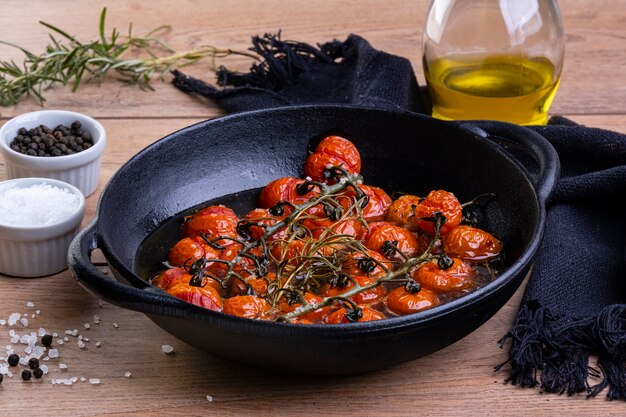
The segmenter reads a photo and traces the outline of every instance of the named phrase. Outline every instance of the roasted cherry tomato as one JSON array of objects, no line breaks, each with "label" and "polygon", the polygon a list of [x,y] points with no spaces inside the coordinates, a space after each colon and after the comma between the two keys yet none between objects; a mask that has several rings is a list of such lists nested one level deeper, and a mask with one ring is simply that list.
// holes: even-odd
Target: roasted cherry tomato
[{"label": "roasted cherry tomato", "polygon": [[[302,319],[307,320],[311,323],[318,323],[331,312],[331,307],[322,307],[299,317]],[[279,302],[279,308],[283,315],[291,312],[302,305],[300,302],[295,302],[289,303],[289,296],[282,296]],[[304,297],[308,304],[316,304],[322,301],[322,297],[316,295],[305,291]]]},{"label": "roasted cherry tomato", "polygon": [[[327,316],[324,323],[331,324],[341,324],[350,323],[350,320],[345,316],[347,311],[345,308],[340,308]],[[366,306],[361,307],[362,316],[357,322],[364,322],[384,319],[385,317],[382,313],[371,308]]]},{"label": "roasted cherry tomato", "polygon": [[[253,260],[247,257],[241,257],[234,266],[233,271],[246,278],[252,274],[247,271],[253,271],[255,267],[255,264]],[[222,279],[228,272],[228,264],[216,260],[215,262],[205,268],[205,272]],[[218,259],[224,261],[233,261],[237,256],[241,248],[240,244],[235,244],[228,247],[221,251]]]},{"label": "roasted cherry tomato", "polygon": [[434,222],[420,219],[421,218],[433,216],[436,211],[440,212],[445,216],[446,220],[442,227],[440,232],[442,236],[447,234],[451,230],[460,224],[462,217],[462,207],[454,194],[443,190],[434,190],[429,193],[425,199],[421,201],[417,208],[416,215],[416,219],[420,228],[432,236],[434,233]]},{"label": "roasted cherry tomato", "polygon": [[271,244],[270,249],[270,253],[274,259],[278,264],[288,259],[291,264],[296,264],[302,261],[301,257],[303,256],[307,246],[306,242],[301,240],[294,240],[290,241],[276,241]]},{"label": "roasted cherry tomato", "polygon": [[304,169],[305,176],[311,177],[314,181],[323,182],[332,182],[332,179],[327,177],[324,172],[329,166],[341,166],[349,172],[359,174],[361,169],[361,160],[359,152],[354,145],[349,140],[336,136],[328,136],[319,143],[315,152],[309,156],[305,162]]},{"label": "roasted cherry tomato", "polygon": [[428,309],[434,307],[440,303],[435,292],[424,288],[415,293],[408,292],[403,286],[399,286],[390,292],[387,298],[387,305],[390,310],[400,315],[405,315]]},{"label": "roasted cherry tomato", "polygon": [[224,300],[223,307],[223,311],[224,313],[236,316],[253,319],[259,319],[263,320],[268,318],[267,314],[271,308],[271,306],[265,299],[254,296],[246,295],[241,296],[235,296]]},{"label": "roasted cherry tomato", "polygon": [[392,263],[382,255],[374,251],[368,249],[365,254],[360,252],[353,252],[345,258],[342,264],[342,271],[351,276],[360,276],[379,277],[386,274],[385,270],[378,264],[382,264],[390,270],[393,268]]},{"label": "roasted cherry tomato", "polygon": [[152,285],[166,291],[169,287],[178,282],[185,282],[189,283],[192,277],[187,271],[182,268],[173,268],[164,271],[157,275],[152,281]]},{"label": "roasted cherry tomato", "polygon": [[[367,204],[362,208],[361,213],[363,217],[368,223],[380,221],[384,220],[388,211],[392,204],[392,200],[386,192],[380,188],[366,185],[360,185],[359,187],[368,198]],[[355,203],[356,193],[354,189],[350,187],[343,193],[350,198],[340,200],[340,203],[347,209]]]},{"label": "roasted cherry tomato", "polygon": [[412,231],[416,231],[420,229],[415,218],[415,211],[421,200],[421,198],[413,195],[404,195],[393,201],[387,213],[386,220],[399,226],[407,228]]},{"label": "roasted cherry tomato", "polygon": [[[261,224],[267,226],[274,226],[279,221],[283,219],[287,215],[278,216],[274,216],[270,213],[269,209],[257,208],[247,214],[244,219],[253,223]],[[257,240],[263,236],[265,232],[264,228],[260,226],[250,226],[247,231],[248,231],[252,239]],[[267,239],[268,241],[282,239],[286,236],[286,232],[285,228],[282,228]]]},{"label": "roasted cherry tomato", "polygon": [[[172,268],[161,273],[152,280],[152,285],[156,286],[166,291],[171,287],[177,284],[182,283],[189,284],[192,278],[192,275],[182,268]],[[221,287],[220,283],[208,277],[204,277],[203,280],[205,286],[209,286],[219,291]]]},{"label": "roasted cherry tomato", "polygon": [[383,225],[375,230],[369,237],[365,244],[367,248],[382,254],[389,259],[396,259],[403,260],[402,256],[395,251],[394,246],[400,250],[406,257],[413,257],[425,249],[425,247],[420,247],[420,242],[414,234],[408,230],[399,226],[393,225]]},{"label": "roasted cherry tomato", "polygon": [[[362,292],[349,298],[349,299],[359,305],[365,305],[374,303],[385,297],[386,291],[383,286],[380,285]],[[325,297],[332,297],[341,295],[354,287],[354,283],[347,278],[344,283],[339,283],[339,285],[335,285],[327,284],[322,290],[321,294]],[[376,278],[364,276],[356,276],[352,278],[361,286],[366,286],[375,282]]]},{"label": "roasted cherry tomato", "polygon": [[[220,250],[212,247],[198,236],[184,238],[176,243],[172,248],[168,256],[168,262],[173,266],[184,266],[188,269],[191,264],[196,260],[201,258],[208,259],[214,259],[218,258],[220,254]],[[208,262],[207,266],[211,264]]]},{"label": "roasted cherry tomato", "polygon": [[229,208],[222,206],[210,206],[201,210],[192,216],[183,224],[182,233],[184,237],[189,237],[205,235],[207,239],[211,241],[220,236],[225,236],[232,239],[219,239],[214,242],[223,246],[227,246],[234,243],[233,239],[238,237],[236,227],[237,227],[238,219],[235,213]]},{"label": "roasted cherry tomato", "polygon": [[[305,186],[306,180],[289,177],[283,177],[269,183],[261,192],[258,199],[258,203],[261,208],[270,208],[274,206],[279,202],[286,201],[296,204],[302,204],[319,194],[319,188],[314,186]],[[288,206],[283,206],[284,213],[289,214],[292,209]]]},{"label": "roasted cherry tomato", "polygon": [[366,232],[365,226],[359,221],[353,218],[348,218],[343,220],[335,221],[328,218],[307,218],[302,221],[302,226],[308,228],[314,238],[318,239],[323,236],[328,237],[333,236],[327,231],[332,230],[333,234],[351,236],[357,240],[361,240]]},{"label": "roasted cherry tomato", "polygon": [[245,278],[245,284],[240,280],[236,278],[231,278],[229,282],[229,291],[231,296],[240,295],[247,295],[248,288],[247,285],[251,288],[253,295],[263,297],[267,295],[268,286],[276,277],[275,273],[270,272],[264,277],[260,277],[252,276]]},{"label": "roasted cherry tomato", "polygon": [[502,249],[502,243],[492,235],[486,231],[469,226],[463,225],[459,225],[450,231],[443,239],[443,249],[448,255],[466,260],[477,261],[485,261],[498,256]]},{"label": "roasted cherry tomato", "polygon": [[179,282],[168,288],[167,292],[172,295],[180,299],[207,309],[218,311],[222,310],[222,301],[220,296],[216,289],[210,286],[200,287],[191,286],[187,283]]},{"label": "roasted cherry tomato", "polygon": [[452,258],[453,262],[452,266],[445,270],[441,269],[436,261],[429,262],[419,268],[413,273],[413,277],[425,288],[439,292],[448,292],[464,290],[473,286],[474,284],[475,270],[467,263],[457,258]]},{"label": "roasted cherry tomato", "polygon": [[416,196],[409,195],[405,195],[394,201],[389,210],[387,216],[387,220],[413,231],[422,230],[433,236],[434,234],[434,222],[429,220],[423,220],[423,218],[432,218],[435,212],[439,212],[445,216],[446,220],[442,226],[440,232],[442,236],[446,234],[460,223],[462,218],[462,209],[461,205],[457,199],[452,193],[442,190],[433,190],[426,197],[422,199]]}]

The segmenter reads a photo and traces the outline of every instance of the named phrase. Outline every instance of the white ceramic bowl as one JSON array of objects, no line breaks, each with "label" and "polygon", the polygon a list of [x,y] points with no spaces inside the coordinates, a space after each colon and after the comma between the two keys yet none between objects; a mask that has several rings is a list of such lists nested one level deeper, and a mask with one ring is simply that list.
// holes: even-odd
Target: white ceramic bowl
[{"label": "white ceramic bowl", "polygon": [[34,277],[50,275],[61,271],[67,268],[67,254],[70,243],[79,230],[81,222],[85,213],[85,199],[81,191],[72,185],[57,180],[46,178],[24,178],[4,181],[0,182],[0,194],[13,187],[22,188],[27,188],[36,184],[45,184],[66,189],[79,198],[79,206],[66,218],[59,222],[43,226],[24,226],[5,224],[0,217],[0,273],[20,277]]},{"label": "white ceramic bowl", "polygon": [[[91,117],[78,113],[59,110],[45,110],[20,115],[8,121],[0,129],[0,151],[5,163],[7,176],[9,179],[30,177],[53,178],[74,185],[86,196],[92,194],[98,186],[102,156],[106,143],[106,133],[102,125]],[[55,157],[44,157],[24,155],[11,149],[10,145],[20,128],[32,129],[42,124],[52,129],[60,124],[68,126],[76,120],[80,121],[83,129],[87,130],[93,137],[94,145],[88,149],[74,154]]]}]

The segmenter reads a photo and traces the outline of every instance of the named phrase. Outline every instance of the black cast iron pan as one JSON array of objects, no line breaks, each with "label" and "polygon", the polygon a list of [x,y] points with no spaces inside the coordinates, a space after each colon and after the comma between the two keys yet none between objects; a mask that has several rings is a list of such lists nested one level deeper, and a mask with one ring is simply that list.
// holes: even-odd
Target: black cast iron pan
[{"label": "black cast iron pan", "polygon": [[[146,148],[121,167],[102,192],[95,220],[75,238],[69,253],[70,268],[81,285],[98,296],[118,306],[145,313],[154,322],[178,338],[205,351],[250,364],[276,370],[316,374],[347,374],[374,370],[411,360],[438,350],[464,337],[485,322],[506,303],[521,283],[530,266],[542,237],[545,220],[545,205],[558,178],[559,164],[555,151],[543,138],[524,128],[503,123],[485,122],[469,124],[445,122],[415,114],[341,106],[303,106],[248,112],[206,121],[180,130]],[[462,298],[417,314],[371,322],[342,325],[299,325],[248,320],[203,309],[179,300],[148,284],[138,271],[143,260],[136,257],[141,243],[165,221],[182,212],[210,200],[219,202],[221,197],[240,192],[259,188],[280,176],[300,176],[309,143],[330,132],[343,134],[355,143],[361,154],[365,182],[385,189],[422,195],[429,190],[441,188],[453,191],[463,202],[483,193],[496,193],[496,198],[486,206],[484,226],[505,242],[508,263],[506,271],[492,283]],[[116,278],[103,275],[90,261],[90,254],[96,247],[102,250]],[[522,151],[535,163],[536,175],[532,176],[505,150],[506,146]],[[244,193],[237,205],[240,210],[254,206],[253,192]],[[168,247],[164,246],[154,255],[163,259]]]}]

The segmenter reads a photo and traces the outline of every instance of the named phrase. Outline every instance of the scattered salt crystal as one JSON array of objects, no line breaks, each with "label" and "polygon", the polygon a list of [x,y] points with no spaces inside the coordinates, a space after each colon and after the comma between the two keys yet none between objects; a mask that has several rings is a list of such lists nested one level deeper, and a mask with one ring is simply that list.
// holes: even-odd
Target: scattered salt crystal
[{"label": "scattered salt crystal", "polygon": [[70,339],[66,336],[62,339],[66,342],[70,341],[68,340]]},{"label": "scattered salt crystal", "polygon": [[9,331],[9,335],[10,337],[14,337],[16,334],[15,330],[14,329],[10,329]]},{"label": "scattered salt crystal", "polygon": [[98,315],[94,315],[93,318],[93,320],[95,324],[99,324],[100,322],[100,317]]},{"label": "scattered salt crystal", "polygon": [[78,381],[78,377],[75,376],[69,379],[73,382],[71,383],[74,383]]},{"label": "scattered salt crystal", "polygon": [[64,379],[63,382],[64,385],[71,385],[74,383],[70,380],[72,379]]},{"label": "scattered salt crystal", "polygon": [[64,344],[64,340],[62,339],[57,339],[57,343],[58,345],[62,345]]},{"label": "scattered salt crystal", "polygon": [[72,335],[70,336],[76,337],[78,335],[78,331],[77,329],[73,329],[70,334]]},{"label": "scattered salt crystal", "polygon": [[101,348],[101,342],[99,341],[98,340],[95,344],[95,346],[99,348],[100,346]]},{"label": "scattered salt crystal", "polygon": [[58,333],[55,332],[51,335],[56,338],[57,336],[58,338]]},{"label": "scattered salt crystal", "polygon": [[34,315],[33,313],[31,316],[32,319],[35,319],[36,317],[35,313]]},{"label": "scattered salt crystal", "polygon": [[8,321],[8,325],[11,326],[15,325],[17,322],[21,317],[20,313],[13,313],[9,316]]},{"label": "scattered salt crystal", "polygon": [[63,363],[59,363],[59,369],[66,369],[68,368],[67,364]]},{"label": "scattered salt crystal", "polygon": [[85,329],[88,329],[92,326],[88,323],[85,323],[84,326]]},{"label": "scattered salt crystal", "polygon": [[59,357],[59,353],[57,349],[50,349],[48,352],[48,357],[52,359],[57,358]]},{"label": "scattered salt crystal", "polygon": [[46,329],[44,328],[39,328],[38,331],[38,336],[40,336],[40,337],[45,335],[46,333]]},{"label": "scattered salt crystal", "polygon": [[26,303],[26,306],[29,308],[34,308],[35,306],[33,302],[30,301]]},{"label": "scattered salt crystal", "polygon": [[28,359],[26,357],[22,356],[21,358],[20,356],[19,363],[21,365],[27,365],[28,363]]},{"label": "scattered salt crystal", "polygon": [[100,379],[98,378],[90,378],[89,381],[89,383],[93,385],[97,385],[100,384]]},{"label": "scattered salt crystal", "polygon": [[38,309],[35,311],[36,315],[40,315],[41,314],[41,310]]},{"label": "scattered salt crystal", "polygon": [[44,183],[39,183],[26,188],[9,188],[0,194],[0,218],[3,224],[9,224],[13,226],[27,226],[50,225],[58,223],[66,219],[77,210],[80,204],[80,198],[66,189],[48,185]]},{"label": "scattered salt crystal", "polygon": [[84,342],[89,342],[90,339],[86,337],[85,336],[82,340],[86,341]]},{"label": "scattered salt crystal", "polygon": [[12,337],[10,340],[11,343],[18,343],[19,341],[19,336],[15,335],[17,336]]},{"label": "scattered salt crystal", "polygon": [[83,382],[87,381],[86,380],[86,378],[84,377],[80,377],[80,381]]},{"label": "scattered salt crystal", "polygon": [[35,346],[33,350],[32,356],[39,358],[45,353],[46,349],[44,346]]},{"label": "scattered salt crystal", "polygon": [[5,326],[6,324],[6,320],[2,319],[0,319],[0,325]]},{"label": "scattered salt crystal", "polygon": [[117,329],[119,326],[118,324],[114,322],[113,324],[112,322],[113,327]]},{"label": "scattered salt crystal", "polygon": [[80,349],[84,349],[86,348],[86,344],[81,340],[78,340],[77,344]]},{"label": "scattered salt crystal", "polygon": [[82,335],[79,335],[78,338],[78,340],[83,340],[84,339]]},{"label": "scattered salt crystal", "polygon": [[164,353],[168,354],[173,353],[174,349],[171,345],[165,344],[166,345],[162,345],[162,349]]},{"label": "scattered salt crystal", "polygon": [[211,395],[207,395],[206,397],[207,401],[211,402],[213,401],[213,397]]},{"label": "scattered salt crystal", "polygon": [[68,329],[67,331],[66,329],[64,333],[68,335],[69,335],[73,332],[72,331]]},{"label": "scattered salt crystal", "polygon": [[131,372],[127,371],[127,373],[126,371],[124,375],[126,378],[130,378],[132,376]]},{"label": "scattered salt crystal", "polygon": [[43,374],[47,374],[49,369],[48,368],[46,365],[40,364],[39,368],[42,370]]}]

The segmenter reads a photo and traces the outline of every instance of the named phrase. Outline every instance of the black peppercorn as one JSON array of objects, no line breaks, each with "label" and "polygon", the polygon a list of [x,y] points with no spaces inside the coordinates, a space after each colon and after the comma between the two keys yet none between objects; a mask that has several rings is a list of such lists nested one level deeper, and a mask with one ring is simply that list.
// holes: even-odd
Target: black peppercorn
[{"label": "black peppercorn", "polygon": [[14,353],[10,355],[9,355],[7,359],[9,366],[13,367],[18,365],[20,359],[18,355]]},{"label": "black peppercorn", "polygon": [[78,121],[71,123],[71,127],[59,125],[52,129],[46,126],[42,125],[32,129],[20,128],[17,134],[9,145],[13,151],[32,156],[38,156],[43,157],[69,155],[85,150],[93,146],[93,139],[90,133],[82,128],[82,124]]},{"label": "black peppercorn", "polygon": [[42,369],[38,367],[34,370],[33,371],[33,375],[36,379],[40,379],[43,375],[44,374]]},{"label": "black peppercorn", "polygon": [[29,368],[34,370],[35,369],[39,368],[39,360],[36,358],[31,358],[30,360],[29,358],[28,364]]},{"label": "black peppercorn", "polygon": [[41,343],[44,347],[48,347],[51,346],[53,339],[52,335],[48,334],[45,335],[41,337]]},{"label": "black peppercorn", "polygon": [[24,370],[23,370],[21,375],[23,380],[26,381],[30,380],[32,377],[32,373],[30,370],[26,369]]},{"label": "black peppercorn", "polygon": [[2,383],[3,379],[3,374],[0,373],[0,385]]}]

